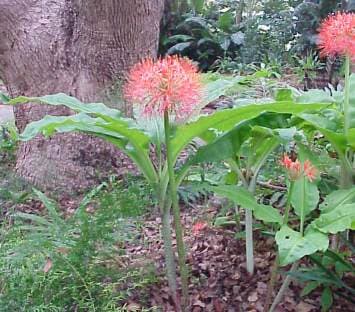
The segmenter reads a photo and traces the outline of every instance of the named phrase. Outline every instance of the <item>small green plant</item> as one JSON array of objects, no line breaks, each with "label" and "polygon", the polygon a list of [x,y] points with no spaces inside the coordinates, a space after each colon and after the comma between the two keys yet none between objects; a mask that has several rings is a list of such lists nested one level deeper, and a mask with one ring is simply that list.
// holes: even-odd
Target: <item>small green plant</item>
[{"label": "small green plant", "polygon": [[312,84],[311,83],[316,77],[319,70],[323,69],[325,65],[319,60],[319,55],[315,52],[308,52],[306,56],[304,57],[299,57],[295,56],[296,65],[295,70],[296,73],[299,79],[299,82],[303,82],[304,86],[304,90],[307,90],[312,88]]},{"label": "small green plant", "polygon": [[[46,208],[47,216],[24,213],[16,213],[13,220],[14,225],[1,231],[0,240],[1,253],[0,262],[0,311],[69,311],[75,309],[82,311],[121,311],[125,301],[134,291],[138,291],[155,281],[154,266],[142,268],[132,268],[122,260],[123,250],[119,247],[125,242],[133,240],[137,234],[134,222],[130,217],[137,217],[138,210],[134,211],[129,216],[129,211],[133,206],[142,207],[143,202],[135,194],[129,193],[118,184],[111,185],[110,190],[106,184],[102,184],[87,195],[79,205],[74,214],[66,219],[63,218],[55,202],[49,199],[41,192],[34,190],[35,196],[42,201]],[[107,200],[110,191],[116,203],[112,205]]]},{"label": "small green plant", "polygon": [[305,283],[301,296],[304,297],[317,290],[321,290],[321,301],[322,311],[329,311],[332,305],[334,296],[339,296],[355,304],[354,295],[355,297],[355,289],[351,284],[351,279],[355,272],[355,268],[352,262],[346,259],[351,259],[351,254],[347,253],[342,253],[328,250],[324,253],[317,253],[309,257],[311,265],[291,273],[291,276]]}]

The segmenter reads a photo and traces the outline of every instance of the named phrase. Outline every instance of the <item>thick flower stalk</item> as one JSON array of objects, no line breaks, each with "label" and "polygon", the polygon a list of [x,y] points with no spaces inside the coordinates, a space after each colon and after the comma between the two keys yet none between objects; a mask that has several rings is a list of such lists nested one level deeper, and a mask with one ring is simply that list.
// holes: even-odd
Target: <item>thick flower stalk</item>
[{"label": "thick flower stalk", "polygon": [[[127,100],[138,107],[140,113],[147,118],[154,118],[158,117],[164,120],[166,159],[164,170],[159,170],[160,186],[158,189],[158,198],[162,198],[161,202],[168,202],[172,204],[179,262],[183,297],[183,306],[186,306],[188,291],[188,273],[186,263],[185,247],[183,240],[183,228],[181,222],[177,191],[178,186],[176,180],[174,169],[174,161],[173,148],[171,144],[171,121],[180,122],[189,119],[196,108],[202,94],[202,90],[197,68],[189,59],[176,56],[170,56],[156,60],[147,59],[138,64],[133,67],[128,76],[128,81],[124,88],[124,94]],[[176,293],[175,265],[173,265],[171,259],[173,258],[170,238],[167,234],[170,230],[168,221],[170,217],[170,205],[162,209],[163,219],[164,221],[162,231],[164,234],[164,242],[166,249],[167,270],[169,283],[171,290]],[[164,200],[165,195],[164,181],[166,180],[164,174],[166,170],[168,174],[169,188],[169,194],[170,198]],[[162,159],[160,154],[158,159]],[[159,152],[161,155],[161,151],[159,147]]]},{"label": "thick flower stalk", "polygon": [[128,82],[124,88],[125,97],[131,102],[141,109],[143,115],[149,117],[163,117],[165,112],[168,112],[171,117],[175,117],[178,120],[184,120],[190,116],[194,111],[201,97],[201,85],[198,73],[198,69],[189,59],[176,56],[170,56],[155,61],[151,59],[147,59],[135,65],[131,70],[128,77]]}]

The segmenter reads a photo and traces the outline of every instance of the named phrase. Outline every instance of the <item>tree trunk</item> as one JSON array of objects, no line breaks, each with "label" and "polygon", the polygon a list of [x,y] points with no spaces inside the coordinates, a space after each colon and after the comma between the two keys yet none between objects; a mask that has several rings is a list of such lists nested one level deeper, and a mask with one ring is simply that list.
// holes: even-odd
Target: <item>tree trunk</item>
[{"label": "tree trunk", "polygon": [[[0,76],[12,97],[21,95],[36,96],[61,92],[74,96],[84,101],[101,101],[119,78],[123,78],[126,70],[144,56],[156,56],[159,36],[159,24],[163,12],[164,0],[107,0],[103,1],[91,0],[0,0]],[[98,176],[122,165],[122,154],[117,152],[114,147],[95,138],[80,134],[59,134],[47,140],[40,136],[30,142],[22,143],[19,148],[16,168],[19,175],[37,186],[49,191],[58,190],[65,193],[84,190],[96,183]],[[66,115],[71,113],[68,109],[34,104],[25,104],[15,108],[16,124],[21,132],[30,121],[38,120],[48,114],[55,115]]]}]

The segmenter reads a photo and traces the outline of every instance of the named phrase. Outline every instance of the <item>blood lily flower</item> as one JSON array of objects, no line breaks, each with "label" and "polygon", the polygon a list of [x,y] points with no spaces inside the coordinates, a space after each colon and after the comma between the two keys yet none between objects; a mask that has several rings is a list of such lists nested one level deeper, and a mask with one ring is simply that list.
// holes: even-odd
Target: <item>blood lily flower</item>
[{"label": "blood lily flower", "polygon": [[313,166],[309,160],[306,160],[303,165],[297,159],[294,161],[286,154],[285,153],[280,162],[283,167],[285,168],[288,173],[289,178],[292,182],[297,180],[303,175],[311,182],[313,182],[316,178],[318,173],[317,169]]},{"label": "blood lily flower", "polygon": [[157,60],[147,59],[135,65],[128,74],[128,81],[124,88],[124,95],[127,100],[141,108],[141,111],[144,116],[151,117],[163,116],[166,111],[178,120],[187,119],[195,109],[202,95],[202,90],[197,68],[189,59],[176,56],[168,56]]},{"label": "blood lily flower", "polygon": [[355,57],[355,13],[336,13],[335,15],[331,15],[323,21],[319,29],[319,41],[318,45],[321,50],[321,54],[325,55],[334,56],[340,55],[344,56],[346,55],[354,59]]}]

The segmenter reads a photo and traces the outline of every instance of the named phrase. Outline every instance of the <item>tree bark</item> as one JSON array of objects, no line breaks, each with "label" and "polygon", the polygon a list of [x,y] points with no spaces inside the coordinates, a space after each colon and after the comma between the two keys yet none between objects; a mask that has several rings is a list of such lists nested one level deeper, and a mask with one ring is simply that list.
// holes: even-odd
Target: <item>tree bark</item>
[{"label": "tree bark", "polygon": [[[124,78],[124,72],[131,66],[142,58],[148,56],[156,56],[159,37],[159,25],[163,12],[164,0],[107,0],[103,1],[91,0],[0,0],[0,76],[12,97],[21,95],[34,96],[63,92],[76,97],[83,101],[102,101],[110,88],[120,79]],[[100,172],[105,173],[122,165],[122,154],[117,152],[114,147],[95,138],[80,134],[60,134],[47,140],[40,136],[29,142],[22,143],[19,148],[16,169],[19,175],[37,186],[49,191],[58,190],[67,194],[73,191],[82,191],[96,183]],[[66,115],[71,113],[68,109],[29,103],[15,108],[16,124],[21,132],[30,121],[38,120],[48,114],[55,115]]]}]

